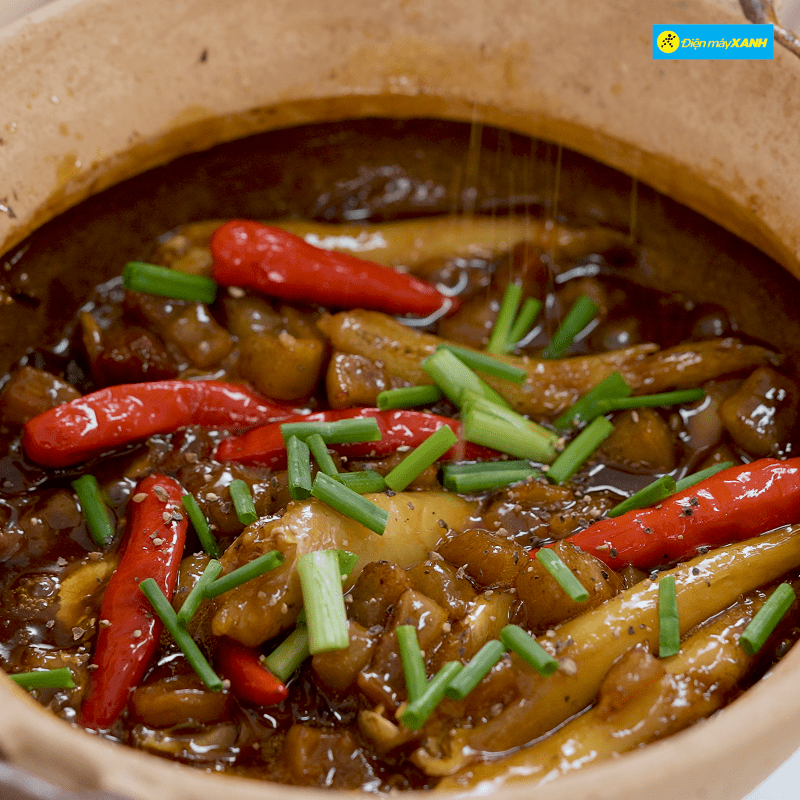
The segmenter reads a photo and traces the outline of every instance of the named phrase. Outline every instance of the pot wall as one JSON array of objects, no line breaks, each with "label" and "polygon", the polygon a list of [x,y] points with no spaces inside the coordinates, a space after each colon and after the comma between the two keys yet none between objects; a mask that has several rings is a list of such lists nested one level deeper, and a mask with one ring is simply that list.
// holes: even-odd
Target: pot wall
[{"label": "pot wall", "polygon": [[[800,167],[793,157],[800,144],[800,111],[792,102],[800,74],[800,63],[777,48],[774,62],[654,62],[648,57],[653,22],[739,22],[740,17],[703,3],[651,2],[645,15],[636,0],[521,4],[505,0],[465,3],[379,0],[368,5],[342,0],[333,7],[320,1],[137,0],[62,0],[0,33],[0,252],[4,252],[45,221],[99,189],[177,155],[261,130],[309,121],[371,115],[434,116],[491,123],[567,145],[643,180],[739,234],[800,276],[800,234],[793,219],[800,200]],[[770,676],[722,715],[673,739],[536,792],[549,800],[599,800],[612,797],[729,798],[741,795],[774,768],[800,743],[800,716],[791,701],[800,668],[800,653],[794,652]],[[12,760],[67,788],[109,790],[128,797],[182,800],[216,792],[244,800],[321,794],[206,775],[101,742],[52,718],[15,687],[4,686],[0,749]],[[505,800],[529,795],[524,785],[498,793]]]}]

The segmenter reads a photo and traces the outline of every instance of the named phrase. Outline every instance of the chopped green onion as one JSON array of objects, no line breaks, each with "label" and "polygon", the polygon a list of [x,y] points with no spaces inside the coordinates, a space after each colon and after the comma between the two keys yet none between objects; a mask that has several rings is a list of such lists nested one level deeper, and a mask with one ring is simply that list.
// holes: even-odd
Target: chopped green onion
[{"label": "chopped green onion", "polygon": [[75,688],[72,672],[66,667],[47,670],[38,670],[7,675],[10,679],[26,690],[41,689],[70,689]]},{"label": "chopped green onion", "polygon": [[519,313],[511,329],[505,351],[511,350],[529,334],[534,322],[544,304],[538,299],[529,297],[525,300]]},{"label": "chopped green onion", "polygon": [[309,634],[309,648],[312,655],[319,653],[343,649],[349,646],[348,625],[344,600],[338,554],[336,550],[320,550],[304,554],[298,559],[297,570],[300,580],[304,606]]},{"label": "chopped green onion", "polygon": [[359,557],[357,554],[343,549],[339,549],[336,551],[338,559],[340,573],[343,578],[349,577],[350,574],[357,564]]},{"label": "chopped green onion", "polygon": [[453,661],[445,664],[428,683],[423,694],[405,707],[400,715],[401,722],[410,730],[417,730],[421,728],[439,704],[444,697],[446,687],[450,682],[462,669],[462,665],[458,662]]},{"label": "chopped green onion", "polygon": [[598,308],[590,298],[584,295],[578,298],[562,321],[552,338],[550,343],[540,355],[545,359],[555,359],[560,357],[568,350],[576,336],[587,326],[596,315]]},{"label": "chopped green onion", "polygon": [[176,615],[171,605],[153,578],[146,578],[140,582],[139,587],[186,658],[188,662],[209,690],[214,691],[221,691],[223,687],[222,681],[215,673],[196,643],[185,629],[178,624]]},{"label": "chopped green onion", "polygon": [[674,575],[669,575],[659,579],[658,590],[659,637],[659,657],[668,657],[676,655],[680,650],[680,632],[676,590],[676,583]]},{"label": "chopped green onion", "polygon": [[228,486],[231,499],[239,522],[244,525],[248,525],[254,522],[259,518],[255,508],[250,488],[244,480],[236,479]]},{"label": "chopped green onion", "polygon": [[372,417],[356,417],[356,418],[333,421],[317,421],[284,423],[279,426],[285,443],[293,435],[304,441],[313,434],[319,434],[327,444],[351,443],[381,440],[382,436],[377,421]]},{"label": "chopped green onion", "polygon": [[618,397],[598,400],[595,405],[599,414],[604,414],[612,411],[634,409],[645,407],[659,407],[694,402],[705,397],[704,389],[696,388],[632,397]]},{"label": "chopped green onion", "polygon": [[740,636],[739,643],[745,653],[752,656],[761,648],[796,599],[796,595],[792,586],[787,583],[783,583],[778,586],[748,625]]},{"label": "chopped green onion", "polygon": [[502,643],[524,660],[540,674],[546,677],[554,673],[559,667],[559,662],[531,636],[517,625],[506,625],[501,631],[500,638]]},{"label": "chopped green onion", "polygon": [[520,285],[510,282],[506,287],[489,341],[486,347],[487,352],[494,353],[500,353],[505,351],[511,339],[511,330],[522,298],[522,289]]},{"label": "chopped green onion", "polygon": [[458,438],[450,426],[442,425],[419,445],[406,455],[400,463],[386,475],[385,480],[387,486],[394,491],[402,491],[418,477],[425,469],[433,464],[458,442]]},{"label": "chopped green onion", "polygon": [[311,496],[312,479],[311,474],[310,449],[306,442],[293,435],[286,440],[287,458],[287,473],[289,492],[292,499],[297,500],[304,500]]},{"label": "chopped green onion", "polygon": [[462,700],[468,696],[499,661],[506,651],[505,645],[497,640],[490,640],[478,652],[448,684],[445,688],[445,695],[451,699]]},{"label": "chopped green onion", "polygon": [[486,354],[449,344],[439,346],[450,351],[472,370],[497,378],[520,384],[524,383],[528,373],[522,368],[506,363]]},{"label": "chopped green onion", "polygon": [[339,480],[348,488],[360,494],[384,492],[386,488],[384,477],[374,470],[366,470],[358,472],[347,472],[339,473]]},{"label": "chopped green onion", "polygon": [[546,476],[556,483],[561,483],[569,479],[591,456],[600,445],[614,430],[613,426],[606,418],[601,416],[595,419],[571,441],[546,472]]},{"label": "chopped green onion", "polygon": [[654,505],[676,492],[677,485],[673,477],[669,475],[664,475],[610,509],[607,513],[608,518],[617,517],[629,511]]},{"label": "chopped green onion", "polygon": [[221,552],[218,544],[213,534],[210,529],[209,523],[200,508],[195,497],[191,494],[187,494],[182,496],[182,503],[192,524],[199,541],[205,552],[213,558],[219,558]]},{"label": "chopped green onion", "polygon": [[465,494],[482,492],[499,488],[531,478],[540,477],[541,473],[530,465],[526,460],[512,460],[484,463],[458,464],[447,464],[443,470],[443,485],[452,491]]},{"label": "chopped green onion", "polygon": [[377,397],[377,407],[382,410],[387,410],[407,408],[432,404],[442,399],[443,393],[437,386],[431,385],[404,387],[381,391]]},{"label": "chopped green onion", "polygon": [[407,692],[409,702],[413,702],[423,695],[427,686],[427,679],[423,655],[419,645],[416,628],[412,625],[400,625],[395,628],[403,667]]},{"label": "chopped green onion", "polygon": [[732,467],[734,463],[733,461],[724,461],[685,477],[676,483],[676,492],[680,492],[697,484],[719,472]]},{"label": "chopped green onion", "polygon": [[336,480],[319,471],[312,486],[312,494],[320,500],[346,516],[350,517],[374,532],[382,535],[388,522],[388,512]]},{"label": "chopped green onion", "polygon": [[320,470],[328,476],[336,478],[338,475],[338,470],[328,450],[327,445],[319,434],[313,434],[307,438],[306,443]]},{"label": "chopped green onion", "polygon": [[95,544],[102,548],[109,545],[114,535],[114,527],[111,520],[108,509],[103,499],[97,479],[92,475],[86,474],[72,482],[73,489],[78,497],[86,522],[89,533]]},{"label": "chopped green onion", "polygon": [[123,284],[126,289],[177,299],[203,302],[209,304],[213,303],[216,297],[217,285],[211,278],[183,273],[176,270],[142,262],[128,262],[123,269]]},{"label": "chopped green onion", "polygon": [[206,588],[205,598],[213,598],[231,590],[252,579],[260,576],[280,566],[285,559],[279,550],[272,550],[258,557],[214,581]]},{"label": "chopped green onion", "polygon": [[468,389],[464,394],[462,400],[462,414],[468,414],[471,410],[476,409],[506,421],[523,432],[526,437],[531,433],[540,438],[552,451],[550,455],[542,460],[546,462],[552,461],[556,454],[556,445],[560,438],[558,434],[527,418],[512,409],[497,404]]},{"label": "chopped green onion", "polygon": [[587,392],[571,407],[555,420],[554,426],[562,430],[590,422],[601,413],[596,405],[598,401],[608,399],[629,397],[632,393],[633,389],[618,372],[614,372]]},{"label": "chopped green onion", "polygon": [[583,586],[575,575],[553,549],[541,548],[536,553],[537,559],[557,582],[569,597],[575,602],[582,603],[587,601],[589,597],[587,589]]},{"label": "chopped green onion", "polygon": [[222,565],[218,560],[212,559],[208,563],[203,572],[189,593],[177,614],[177,620],[179,624],[185,627],[192,618],[205,598],[208,587],[215,581],[222,569]]},{"label": "chopped green onion", "polygon": [[268,655],[264,659],[265,667],[283,683],[291,676],[310,655],[308,629],[306,623],[298,623],[294,630]]},{"label": "chopped green onion", "polygon": [[509,404],[451,351],[445,348],[438,348],[435,352],[422,361],[421,367],[434,381],[455,406],[461,407],[464,392],[470,390],[499,405],[510,409]]},{"label": "chopped green onion", "polygon": [[556,454],[554,441],[539,434],[528,428],[521,428],[498,416],[471,405],[463,416],[462,427],[464,438],[470,442],[492,448],[516,457],[543,463],[551,463],[555,458]]}]

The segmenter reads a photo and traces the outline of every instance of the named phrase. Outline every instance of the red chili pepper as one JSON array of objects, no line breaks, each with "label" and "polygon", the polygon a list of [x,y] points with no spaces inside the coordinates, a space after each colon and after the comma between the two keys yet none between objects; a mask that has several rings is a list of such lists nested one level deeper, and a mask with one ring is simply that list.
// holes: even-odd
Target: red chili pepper
[{"label": "red chili pepper", "polygon": [[25,425],[22,439],[24,450],[31,460],[48,467],[66,467],[112,449],[157,433],[168,433],[191,424],[209,427],[244,428],[291,415],[295,410],[266,399],[241,386],[215,381],[191,381],[165,380],[146,383],[116,385],[100,390],[51,409],[36,416]]},{"label": "red chili pepper", "polygon": [[181,502],[184,491],[177,481],[165,475],[154,474],[140,481],[132,498],[144,495],[142,502],[131,499],[121,559],[104,593],[100,614],[100,625],[93,660],[94,668],[87,695],[82,705],[80,724],[90,729],[103,730],[110,728],[126,704],[130,692],[140,681],[156,649],[162,626],[146,598],[139,590],[139,583],[146,578],[153,578],[168,599],[172,597],[184,548],[188,520],[183,516]]},{"label": "red chili pepper", "polygon": [[262,706],[274,705],[283,701],[288,695],[288,688],[262,664],[260,652],[225,637],[221,637],[218,641],[215,656],[216,663],[222,675],[230,681],[232,691],[239,699],[251,704]]},{"label": "red chili pepper", "polygon": [[214,280],[222,284],[243,287],[286,300],[343,308],[362,308],[383,311],[390,314],[431,315],[449,303],[448,313],[454,312],[460,303],[454,298],[447,298],[432,285],[413,276],[347,254],[317,248],[299,237],[278,228],[251,221],[234,220],[224,224],[214,232],[211,241]]},{"label": "red chili pepper", "polygon": [[652,508],[631,511],[617,518],[600,521],[571,537],[572,544],[595,556],[614,569],[630,564],[644,570],[694,557],[704,549],[713,548],[752,537],[784,525],[800,522],[800,457],[790,460],[762,459],[750,464],[726,469],[698,484],[668,498]]},{"label": "red chili pepper", "polygon": [[[335,421],[363,417],[374,417],[383,436],[380,441],[331,445],[332,449],[349,458],[385,457],[403,447],[416,447],[442,426],[447,424],[459,437],[461,433],[461,422],[453,419],[429,413],[410,410],[397,410],[383,411],[376,408],[369,407],[319,412],[306,415],[298,415],[256,428],[244,434],[224,439],[216,449],[215,458],[222,462],[234,462],[246,465],[256,465],[282,469],[286,466],[286,450],[280,427],[283,422]],[[498,454],[494,450],[467,442],[460,442],[444,454],[443,459],[476,460],[495,458]]]}]

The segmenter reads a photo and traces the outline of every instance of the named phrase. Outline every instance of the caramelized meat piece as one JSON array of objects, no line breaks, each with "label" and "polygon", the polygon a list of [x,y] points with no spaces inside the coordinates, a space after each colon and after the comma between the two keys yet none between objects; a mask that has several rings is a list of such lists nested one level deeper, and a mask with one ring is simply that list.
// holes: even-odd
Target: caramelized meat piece
[{"label": "caramelized meat piece", "polygon": [[795,426],[798,418],[798,402],[800,395],[797,385],[793,381],[768,366],[754,371],[739,389],[722,404],[720,413],[723,423],[735,442],[752,456],[759,457],[780,454]]},{"label": "caramelized meat piece", "polygon": [[81,394],[72,385],[48,372],[28,366],[23,366],[12,375],[0,394],[0,418],[5,424],[22,425],[35,416],[54,407],[78,398]]},{"label": "caramelized meat piece", "polygon": [[416,589],[434,600],[440,605],[447,609],[452,618],[458,619],[464,616],[470,603],[475,599],[476,593],[471,583],[456,568],[440,557],[428,560],[412,567],[407,571]]},{"label": "caramelized meat piece", "polygon": [[218,365],[234,348],[234,341],[231,335],[214,320],[205,304],[197,302],[190,305],[172,316],[164,328],[162,334],[167,341],[175,345],[196,368],[205,369]]},{"label": "caramelized meat piece", "polygon": [[350,618],[366,628],[370,628],[376,625],[385,626],[394,606],[402,595],[414,585],[406,569],[385,561],[368,563],[359,575],[351,591],[348,612]]},{"label": "caramelized meat piece", "polygon": [[527,627],[531,630],[540,633],[555,625],[575,617],[615,596],[622,588],[622,582],[615,572],[594,557],[576,548],[568,542],[562,541],[553,545],[553,549],[575,575],[589,593],[589,599],[582,603],[575,602],[566,593],[560,585],[536,558],[532,558],[519,570],[516,581],[517,596],[522,603],[527,620]]},{"label": "caramelized meat piece", "polygon": [[438,551],[446,560],[462,569],[467,574],[480,586],[485,587],[507,588],[513,585],[523,555],[522,551],[504,536],[481,529],[470,529],[445,540],[439,545]]},{"label": "caramelized meat piece", "polygon": [[168,728],[173,726],[191,724],[210,724],[227,719],[231,696],[226,692],[213,692],[207,689],[196,674],[191,674],[169,676],[138,687],[133,691],[129,702],[130,712],[133,719],[153,728]]},{"label": "caramelized meat piece", "polygon": [[614,430],[601,446],[599,455],[604,462],[632,473],[670,473],[676,466],[676,449],[672,434],[667,424],[657,412],[650,408],[642,408],[625,411],[616,415],[613,422]]},{"label": "caramelized meat piece", "polygon": [[328,400],[332,408],[339,409],[361,406],[374,406],[377,402],[377,395],[383,391],[403,383],[389,376],[382,364],[364,356],[342,353],[334,353],[328,364],[326,379],[326,388]]},{"label": "caramelized meat piece", "polygon": [[340,695],[348,690],[355,682],[360,671],[364,669],[370,661],[377,641],[377,635],[351,619],[348,621],[349,643],[347,648],[313,655],[311,665],[317,681],[320,685],[334,693]]}]

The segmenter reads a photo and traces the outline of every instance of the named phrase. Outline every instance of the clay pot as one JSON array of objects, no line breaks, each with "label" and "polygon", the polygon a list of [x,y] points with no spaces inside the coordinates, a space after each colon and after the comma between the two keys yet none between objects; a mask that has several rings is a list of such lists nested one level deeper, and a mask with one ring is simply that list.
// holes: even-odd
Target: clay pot
[{"label": "clay pot", "polygon": [[[684,4],[655,0],[643,6],[635,0],[608,0],[602,3],[427,0],[323,3],[319,0],[136,0],[63,0],[0,32],[0,251],[6,252],[49,219],[103,188],[183,154],[252,133],[307,122],[369,116],[424,117],[483,122],[559,143],[618,169],[698,211],[762,250],[795,276],[800,276],[800,161],[800,107],[793,101],[800,76],[800,61],[777,46],[774,61],[661,62],[650,59],[652,23],[743,22],[738,10],[699,0]],[[728,799],[742,796],[800,745],[800,650],[795,650],[765,679],[718,716],[668,740],[536,790],[547,800],[608,800],[631,797]],[[251,800],[291,796],[321,800],[324,794],[206,774],[100,741],[52,717],[7,681],[1,682],[0,750],[10,761],[67,789],[108,791],[125,797],[176,800],[218,795]],[[500,800],[522,800],[531,791],[522,784],[498,792]]]}]

